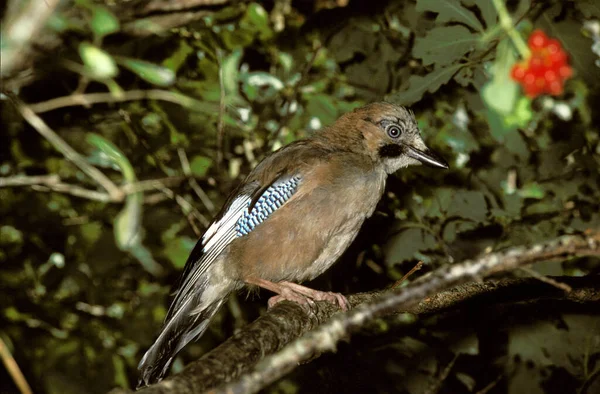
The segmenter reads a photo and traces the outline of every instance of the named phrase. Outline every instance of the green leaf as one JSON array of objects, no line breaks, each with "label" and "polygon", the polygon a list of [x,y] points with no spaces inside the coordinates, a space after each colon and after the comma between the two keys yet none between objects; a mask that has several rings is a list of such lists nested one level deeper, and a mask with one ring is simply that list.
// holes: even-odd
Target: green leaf
[{"label": "green leaf", "polygon": [[97,39],[101,39],[105,36],[119,31],[120,25],[118,20],[109,10],[104,7],[100,6],[93,6],[92,9],[92,16],[90,24],[93,32]]},{"label": "green leaf", "polygon": [[242,49],[237,49],[232,51],[229,55],[224,58],[221,63],[221,70],[223,82],[222,82],[225,93],[227,97],[237,96],[238,94],[239,71],[241,60],[243,53]]},{"label": "green leaf", "polygon": [[600,19],[600,3],[596,0],[578,0],[574,5],[579,9],[586,19]]},{"label": "green leaf", "polygon": [[123,174],[124,178],[129,182],[135,182],[136,180],[135,172],[130,162],[120,149],[110,141],[99,135],[94,133],[90,133],[85,136],[88,142],[99,150],[118,166]]},{"label": "green leaf", "polygon": [[536,27],[544,29],[548,35],[559,40],[569,56],[569,61],[575,70],[577,76],[583,79],[591,89],[597,89],[600,85],[600,78],[598,78],[598,68],[595,63],[597,57],[589,48],[594,44],[591,39],[581,34],[581,23],[573,18],[568,18],[558,21],[543,13],[536,25]]},{"label": "green leaf", "polygon": [[264,101],[275,98],[284,87],[283,82],[278,78],[266,72],[252,72],[245,75],[243,79],[243,89],[249,100],[253,100]]},{"label": "green leaf", "polygon": [[468,7],[478,7],[481,13],[481,16],[485,23],[487,29],[489,30],[495,26],[497,22],[498,18],[497,10],[493,3],[493,0],[462,0],[463,4]]},{"label": "green leaf", "polygon": [[541,199],[545,197],[546,192],[542,186],[536,182],[532,182],[524,185],[518,190],[518,194],[523,198]]},{"label": "green leaf", "polygon": [[162,62],[162,66],[170,69],[173,73],[177,73],[177,72],[186,61],[189,55],[194,52],[194,48],[189,45],[185,39],[180,39],[178,48],[169,57]]},{"label": "green leaf", "polygon": [[118,73],[118,68],[113,57],[101,49],[87,42],[82,42],[79,46],[79,54],[83,61],[85,66],[90,71],[92,78],[103,79],[114,78]]},{"label": "green leaf", "polygon": [[447,214],[449,217],[454,216],[472,220],[476,222],[484,222],[486,219],[488,210],[484,196],[480,191],[462,190],[458,190],[454,195],[450,204],[449,203]]},{"label": "green leaf", "polygon": [[428,65],[436,63],[440,66],[444,66],[452,63],[460,59],[465,54],[473,49],[478,41],[478,36],[472,33],[464,26],[457,25],[455,26],[449,26],[437,27],[433,29],[424,37],[416,39],[413,51],[414,56],[422,59],[424,65]]},{"label": "green leaf", "polygon": [[462,64],[454,64],[447,67],[437,67],[430,73],[424,76],[411,75],[408,81],[407,86],[404,90],[394,94],[387,99],[401,105],[409,105],[419,101],[426,92],[434,93],[436,91],[443,85],[447,83],[464,65]]},{"label": "green leaf", "polygon": [[171,86],[175,81],[175,73],[171,69],[152,63],[137,59],[125,58],[119,58],[118,60],[120,64],[127,68],[148,82],[160,86]]},{"label": "green leaf", "polygon": [[510,76],[511,70],[517,59],[516,55],[510,44],[509,39],[504,39],[499,43],[496,53],[496,59],[492,67],[493,71],[493,79],[484,86],[482,93],[483,100],[489,108],[497,112],[502,116],[507,116],[513,112],[519,95],[519,89],[518,85]]},{"label": "green leaf", "polygon": [[484,29],[481,23],[473,13],[462,5],[460,0],[417,0],[416,10],[419,12],[423,12],[428,11],[438,13],[436,21],[440,23],[451,22],[457,22],[462,23],[478,31],[483,31]]},{"label": "green leaf", "polygon": [[[163,271],[162,267],[154,260],[150,251],[142,244],[143,232],[142,222],[143,212],[143,192],[136,192],[127,195],[124,206],[117,215],[113,223],[115,242],[118,248],[129,253],[138,260],[147,271],[156,276],[162,275]],[[134,170],[131,164],[127,158],[118,147],[98,134],[91,133],[87,135],[87,141],[98,149],[117,165],[121,170],[125,179],[129,182],[135,182],[137,178]]]},{"label": "green leaf", "polygon": [[331,124],[336,120],[338,113],[335,103],[332,97],[328,95],[322,94],[311,95],[307,100],[306,109],[306,114],[311,118],[315,117],[319,119],[321,125],[327,125]]},{"label": "green leaf", "polygon": [[408,228],[391,238],[386,247],[385,255],[388,267],[389,266],[414,258],[415,254],[422,251],[434,249],[436,246],[436,240],[433,235],[421,228]]},{"label": "green leaf", "polygon": [[186,236],[182,236],[180,237],[176,237],[166,242],[163,251],[163,253],[167,259],[171,262],[174,267],[178,269],[182,269],[185,265],[187,259],[190,254],[196,243],[196,240]]},{"label": "green leaf", "polygon": [[273,36],[273,31],[270,26],[269,21],[269,15],[262,6],[256,3],[252,3],[248,5],[246,13],[239,23],[240,27],[247,30],[256,32],[260,40],[267,40]]},{"label": "green leaf", "polygon": [[207,173],[213,163],[213,159],[203,156],[197,155],[192,158],[190,165],[191,170],[194,175],[198,177],[204,177]]}]

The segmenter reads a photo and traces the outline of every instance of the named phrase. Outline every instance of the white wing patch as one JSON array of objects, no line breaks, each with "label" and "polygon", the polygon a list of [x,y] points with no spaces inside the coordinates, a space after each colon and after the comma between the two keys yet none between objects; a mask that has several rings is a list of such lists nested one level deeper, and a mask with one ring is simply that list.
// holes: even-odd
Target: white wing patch
[{"label": "white wing patch", "polygon": [[231,232],[231,230],[235,228],[239,219],[247,212],[249,205],[251,201],[251,197],[246,195],[242,195],[235,198],[227,211],[220,220],[213,222],[207,230],[202,238],[203,252],[207,253],[218,243],[221,238]]},{"label": "white wing patch", "polygon": [[185,283],[178,293],[177,299],[183,294],[183,299],[177,301],[181,302],[195,285],[200,278],[233,239],[237,238],[236,226],[239,219],[246,212],[251,201],[251,197],[247,195],[240,195],[233,200],[225,214],[217,221],[213,222],[207,230],[202,238],[203,254],[200,260],[193,263],[198,266],[192,271],[190,277],[185,279]]}]

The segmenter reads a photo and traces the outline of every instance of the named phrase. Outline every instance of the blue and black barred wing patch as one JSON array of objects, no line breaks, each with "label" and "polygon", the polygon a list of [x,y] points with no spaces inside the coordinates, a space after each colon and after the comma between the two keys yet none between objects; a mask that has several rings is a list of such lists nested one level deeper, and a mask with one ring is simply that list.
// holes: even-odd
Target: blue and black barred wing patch
[{"label": "blue and black barred wing patch", "polygon": [[257,226],[264,221],[274,212],[284,204],[288,200],[289,200],[296,191],[301,180],[300,176],[293,177],[277,181],[267,188],[263,192],[253,205],[251,202],[237,222],[236,229],[237,236],[242,236],[247,235]]}]

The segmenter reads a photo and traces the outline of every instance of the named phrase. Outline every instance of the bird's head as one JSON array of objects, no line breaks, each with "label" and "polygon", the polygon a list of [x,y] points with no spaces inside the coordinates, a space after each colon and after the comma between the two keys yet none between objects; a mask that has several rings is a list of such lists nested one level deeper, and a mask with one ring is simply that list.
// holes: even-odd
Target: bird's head
[{"label": "bird's head", "polygon": [[379,102],[364,106],[344,115],[334,124],[333,128],[344,134],[347,141],[352,139],[354,148],[362,150],[369,155],[376,161],[383,165],[387,173],[392,173],[403,167],[423,164],[438,168],[448,169],[446,161],[427,147],[422,138],[413,113],[404,107],[384,102]]}]

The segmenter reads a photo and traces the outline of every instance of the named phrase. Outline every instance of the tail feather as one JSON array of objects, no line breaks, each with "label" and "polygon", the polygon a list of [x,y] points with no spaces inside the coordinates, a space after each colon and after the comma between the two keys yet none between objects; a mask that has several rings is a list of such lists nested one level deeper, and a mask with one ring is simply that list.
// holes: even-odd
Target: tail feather
[{"label": "tail feather", "polygon": [[200,337],[208,327],[211,319],[216,313],[226,299],[229,292],[222,294],[211,301],[199,304],[200,297],[189,297],[172,316],[168,317],[160,334],[156,341],[144,355],[138,366],[140,376],[137,387],[138,388],[158,382],[168,373],[170,366],[178,352],[190,342]]}]

